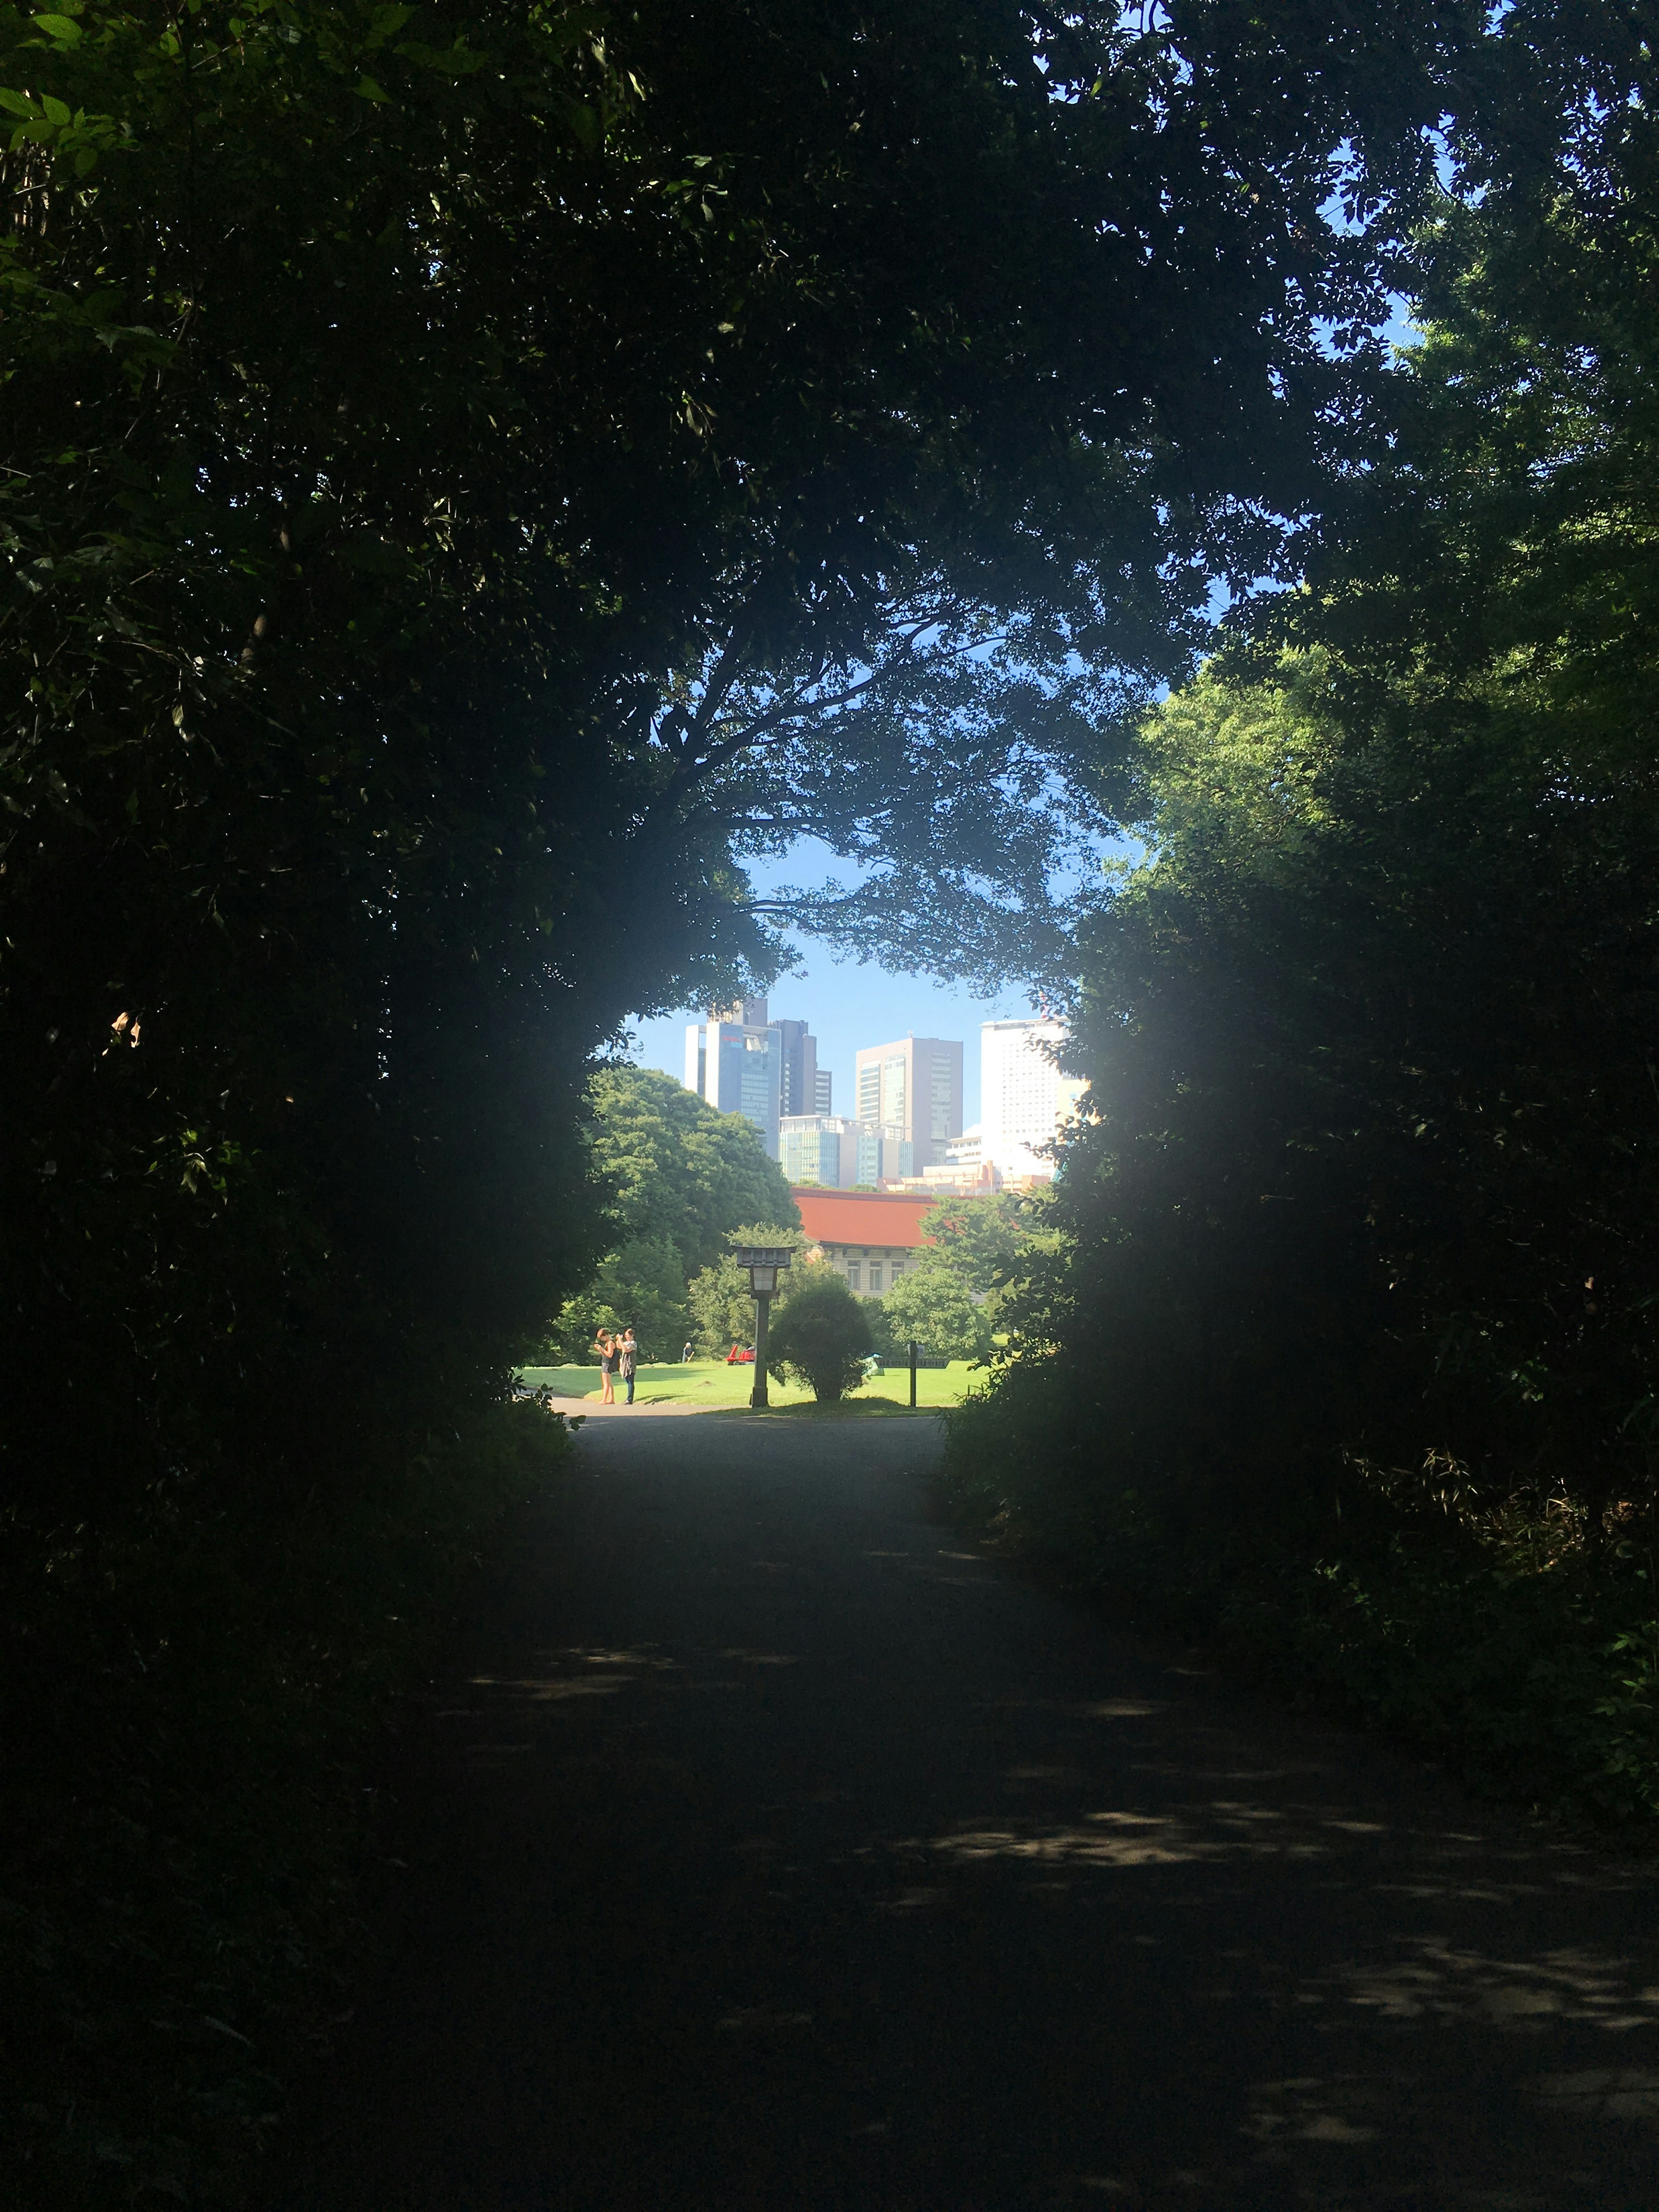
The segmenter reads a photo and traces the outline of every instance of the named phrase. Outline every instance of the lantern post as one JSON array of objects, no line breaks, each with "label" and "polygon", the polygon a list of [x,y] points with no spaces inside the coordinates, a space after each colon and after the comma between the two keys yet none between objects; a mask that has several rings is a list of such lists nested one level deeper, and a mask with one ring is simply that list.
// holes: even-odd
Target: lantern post
[{"label": "lantern post", "polygon": [[791,1266],[793,1254],[789,1248],[744,1248],[738,1249],[734,1255],[737,1264],[749,1272],[750,1291],[756,1301],[755,1372],[750,1401],[750,1409],[769,1409],[766,1360],[770,1301],[777,1288],[779,1273]]}]

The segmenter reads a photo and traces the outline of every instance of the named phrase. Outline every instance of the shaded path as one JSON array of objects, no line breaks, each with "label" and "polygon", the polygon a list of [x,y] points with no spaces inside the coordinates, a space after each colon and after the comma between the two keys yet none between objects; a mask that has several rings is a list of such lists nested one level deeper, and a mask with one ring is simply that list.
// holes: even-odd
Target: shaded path
[{"label": "shaded path", "polygon": [[340,2212],[1067,2212],[1083,2207],[1650,2208],[1659,2203],[1659,1942],[1653,1876],[1547,1839],[1383,1750],[1188,1673],[981,1561],[921,1516],[928,1421],[820,1425],[740,1417],[590,1427],[579,1475],[532,1519],[407,1757],[393,1832],[392,1958],[297,2130],[315,2165],[282,2179],[279,2203]]}]

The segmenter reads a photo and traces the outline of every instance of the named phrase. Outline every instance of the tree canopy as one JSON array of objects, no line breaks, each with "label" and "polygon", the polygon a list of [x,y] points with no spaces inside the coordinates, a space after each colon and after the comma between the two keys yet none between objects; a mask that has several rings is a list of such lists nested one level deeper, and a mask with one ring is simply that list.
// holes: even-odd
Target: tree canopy
[{"label": "tree canopy", "polygon": [[882,1318],[896,1357],[905,1358],[908,1342],[915,1340],[927,1353],[951,1360],[982,1360],[989,1355],[994,1340],[990,1319],[961,1277],[945,1263],[923,1261],[908,1268],[894,1282],[882,1302]]},{"label": "tree canopy", "polygon": [[[7,834],[0,1079],[13,1419],[46,1487],[185,1467],[230,1482],[401,1448],[362,1409],[355,1377],[381,1374],[415,1434],[540,1340],[599,1238],[574,1143],[587,1058],[624,1017],[773,972],[787,918],[957,975],[1055,973],[1068,963],[1055,870],[1095,823],[1097,733],[1192,647],[1212,574],[1268,574],[1378,362],[1368,341],[1431,155],[1424,137],[1481,33],[1468,7],[1413,0],[1358,39],[1314,11],[1023,9],[1008,0],[937,0],[879,18],[846,0],[604,8],[332,0],[210,0],[175,15],[91,1],[55,15],[0,15],[14,225],[0,252],[8,404],[0,454],[14,721],[0,744]],[[744,870],[811,830],[869,878],[759,902]],[[221,1448],[256,1402],[258,1447]]]},{"label": "tree canopy", "polygon": [[720,1114],[674,1079],[654,1070],[620,1066],[599,1069],[589,1085],[589,1154],[592,1176],[616,1243],[589,1285],[567,1304],[556,1326],[557,1346],[568,1356],[586,1356],[597,1328],[634,1323],[649,1358],[678,1358],[692,1321],[686,1297],[690,1279],[718,1263],[744,1224],[763,1218],[772,1224],[770,1239],[799,1224],[799,1213],[784,1178],[752,1125],[740,1115]]},{"label": "tree canopy", "polygon": [[1565,1496],[1595,1540],[1609,1500],[1653,1498],[1654,1230],[1659,839],[1647,487],[1653,377],[1651,56],[1626,18],[1515,10],[1459,134],[1447,183],[1419,240],[1418,336],[1385,382],[1391,440],[1333,483],[1304,587],[1242,605],[1226,650],[1142,722],[1117,801],[1150,848],[1109,908],[1085,927],[1078,1064],[1091,1075],[1093,1121],[1072,1148],[1054,1213],[1066,1248],[1037,1266],[1020,1316],[1030,1342],[1080,1362],[1082,1419],[1110,1405],[1112,1466],[1261,1500],[1331,1485],[1346,1465],[1456,1467],[1476,1491]]}]

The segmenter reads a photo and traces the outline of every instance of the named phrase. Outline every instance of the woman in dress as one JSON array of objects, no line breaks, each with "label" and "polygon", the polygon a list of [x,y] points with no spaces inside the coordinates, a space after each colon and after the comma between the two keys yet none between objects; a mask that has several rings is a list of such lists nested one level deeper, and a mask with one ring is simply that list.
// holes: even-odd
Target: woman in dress
[{"label": "woman in dress", "polygon": [[599,1350],[602,1382],[601,1403],[607,1405],[615,1404],[614,1378],[618,1359],[616,1340],[609,1332],[601,1327],[596,1333],[595,1341]]}]

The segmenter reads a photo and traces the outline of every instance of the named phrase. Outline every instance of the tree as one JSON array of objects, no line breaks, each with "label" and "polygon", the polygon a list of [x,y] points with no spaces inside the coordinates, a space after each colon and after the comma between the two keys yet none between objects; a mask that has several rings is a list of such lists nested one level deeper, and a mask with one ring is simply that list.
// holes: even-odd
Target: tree
[{"label": "tree", "polygon": [[933,1242],[923,1255],[925,1262],[937,1262],[981,1303],[993,1328],[1006,1286],[1018,1275],[1022,1257],[1042,1232],[1048,1202],[1042,1193],[999,1192],[983,1197],[944,1199],[924,1216],[923,1231]]},{"label": "tree", "polygon": [[621,1237],[590,1284],[564,1305],[554,1338],[560,1357],[581,1360],[595,1358],[594,1331],[632,1322],[656,1357],[678,1354],[690,1325],[688,1279],[719,1257],[737,1224],[763,1214],[787,1223],[799,1218],[780,1168],[768,1156],[755,1127],[741,1115],[720,1114],[672,1078],[653,1070],[614,1066],[597,1072],[589,1086],[588,1157],[607,1220]]},{"label": "tree", "polygon": [[860,1382],[872,1342],[870,1324],[861,1303],[832,1267],[822,1264],[802,1267],[787,1300],[781,1303],[772,1320],[769,1340],[769,1370],[780,1378],[798,1377],[808,1384],[818,1402],[835,1402]]},{"label": "tree", "polygon": [[989,1356],[1004,1301],[1047,1235],[1048,1201],[1045,1194],[1003,1192],[984,1196],[943,1199],[926,1213],[922,1226],[930,1242],[872,1315],[878,1346],[884,1358],[903,1358],[905,1344],[913,1334],[933,1352],[951,1358],[981,1359]]},{"label": "tree", "polygon": [[1084,992],[1074,1048],[1099,1117],[1073,1146],[1054,1201],[1058,1243],[1036,1255],[1010,1311],[1022,1352],[1006,1390],[1048,1401],[1049,1455],[1082,1486],[1156,1487],[1253,1516],[1328,1509],[1360,1464],[1407,1473],[1454,1463],[1474,1496],[1565,1494],[1594,1544],[1610,1499],[1644,1508],[1656,1494],[1653,1042],[1659,1030],[1652,885],[1659,877],[1659,788],[1653,743],[1655,371],[1653,53],[1627,14],[1528,5],[1505,14],[1452,132],[1447,186],[1428,210],[1411,279],[1419,337],[1376,389],[1373,430],[1323,487],[1303,588],[1258,594],[1235,611],[1231,647],[1151,716],[1112,767],[1121,816],[1139,825],[1150,857],[1082,934]]},{"label": "tree", "polygon": [[977,1302],[965,1282],[944,1261],[926,1258],[899,1277],[884,1299],[884,1318],[898,1357],[905,1357],[904,1346],[914,1338],[929,1352],[947,1359],[983,1361],[989,1357],[993,1342],[991,1321],[983,1304]]},{"label": "tree", "polygon": [[[1468,58],[1463,8],[1413,0],[1361,39],[1306,10],[1251,19],[936,0],[885,19],[736,0],[629,9],[208,0],[174,16],[93,1],[72,15],[0,20],[15,226],[0,250],[8,403],[1,455],[13,718],[1,744],[8,911],[0,1016],[9,1480],[73,1520],[88,1484],[139,1504],[179,1483],[284,1498],[327,1461],[340,1486],[501,1386],[603,1250],[575,1141],[587,1064],[623,1018],[776,972],[787,915],[963,974],[1064,959],[1048,867],[1071,836],[1054,778],[1094,767],[1090,733],[1201,634],[1207,567],[1262,574],[1358,373],[1400,226],[1371,191],[1423,171],[1416,134]],[[755,901],[744,866],[815,823],[837,852],[875,865],[866,890]],[[1358,219],[1327,219],[1344,174]]]},{"label": "tree", "polygon": [[[747,1270],[740,1267],[729,1252],[714,1265],[703,1269],[689,1286],[688,1298],[696,1328],[696,1340],[705,1356],[720,1357],[734,1343],[748,1345],[754,1336],[755,1302]],[[752,1223],[727,1232],[727,1247],[754,1246],[787,1248],[799,1255],[806,1241],[799,1225],[799,1212],[791,1199],[787,1211],[793,1216],[793,1224]],[[790,1297],[806,1271],[795,1265],[781,1274],[774,1311]]]},{"label": "tree", "polygon": [[716,1259],[742,1223],[763,1220],[798,1225],[799,1215],[780,1166],[768,1156],[757,1130],[740,1115],[720,1113],[672,1077],[652,1069],[615,1066],[598,1070],[589,1085],[592,1115],[588,1135],[592,1170],[604,1193],[607,1213],[629,1234],[671,1244],[687,1274]]},{"label": "tree", "polygon": [[595,1364],[600,1356],[595,1338],[599,1328],[617,1332],[633,1325],[642,1361],[678,1358],[689,1323],[686,1282],[675,1247],[663,1240],[629,1238],[603,1261],[592,1281],[566,1304],[560,1315],[550,1350],[560,1362]]},{"label": "tree", "polygon": [[1659,1033],[1651,885],[1659,876],[1659,782],[1565,750],[1558,705],[1512,665],[1377,685],[1317,648],[1243,684],[1212,671],[1153,719],[1145,753],[1155,854],[1091,935],[1075,1052],[1090,1074],[1097,1119],[1071,1145],[1053,1207],[1064,1244],[1036,1258],[1009,1310],[1024,1347],[1069,1364],[1080,1424],[1111,1418],[1091,1450],[1136,1480],[1229,1494],[1240,1510],[1329,1490],[1346,1459],[1402,1468],[1450,1457],[1480,1486],[1555,1487],[1584,1504],[1593,1528],[1608,1496],[1650,1497],[1656,1472],[1648,1416],[1659,1292],[1647,1042]]}]

